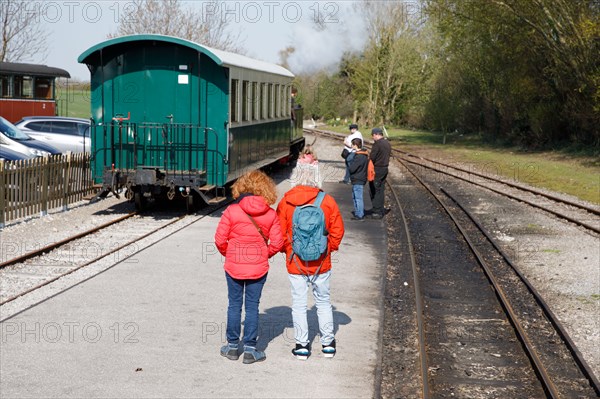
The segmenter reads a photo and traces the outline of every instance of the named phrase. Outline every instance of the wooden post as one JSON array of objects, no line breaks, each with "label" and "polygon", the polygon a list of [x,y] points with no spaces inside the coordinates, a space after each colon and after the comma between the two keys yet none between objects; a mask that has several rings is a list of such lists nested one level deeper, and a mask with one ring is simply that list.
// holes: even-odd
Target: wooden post
[{"label": "wooden post", "polygon": [[64,178],[63,183],[63,211],[68,210],[68,205],[69,203],[68,198],[70,194],[70,190],[71,186],[70,182],[71,178],[71,171],[72,153],[68,152],[66,156],[66,167],[63,167],[63,174]]},{"label": "wooden post", "polygon": [[41,166],[42,176],[41,182],[42,186],[42,207],[40,212],[41,216],[46,216],[48,213],[48,206],[49,200],[48,196],[49,172],[48,158],[44,157],[41,163],[40,161]]},{"label": "wooden post", "polygon": [[5,206],[6,208],[5,198],[6,194],[5,193],[6,182],[4,169],[5,169],[4,161],[0,159],[0,228],[3,228],[5,224]]}]

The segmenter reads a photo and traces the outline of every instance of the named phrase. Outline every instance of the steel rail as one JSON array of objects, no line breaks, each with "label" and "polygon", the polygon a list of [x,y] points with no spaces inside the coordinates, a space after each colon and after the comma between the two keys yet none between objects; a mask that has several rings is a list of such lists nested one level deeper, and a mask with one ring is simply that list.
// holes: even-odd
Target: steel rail
[{"label": "steel rail", "polygon": [[415,295],[416,303],[416,321],[418,330],[419,346],[420,368],[422,383],[422,397],[426,399],[430,398],[428,378],[428,366],[425,345],[424,319],[423,318],[424,310],[420,284],[418,277],[418,268],[415,254],[407,219],[398,196],[391,184],[387,182],[389,188],[393,195],[400,212],[403,221],[411,262]]},{"label": "steel rail", "polygon": [[430,187],[423,182],[407,165],[400,161],[400,162],[434,198],[442,207],[458,229],[473,253],[493,288],[499,300],[523,347],[525,352],[529,358],[536,374],[539,378],[543,388],[550,398],[556,399],[561,398],[555,385],[544,366],[512,307],[508,298],[501,286],[496,280],[493,273],[469,237],[466,231],[455,216],[448,207],[433,191]]},{"label": "steel rail", "polygon": [[600,208],[595,208],[566,199],[560,198],[551,194],[546,193],[542,191],[519,184],[510,182],[502,179],[486,175],[482,173],[476,172],[460,167],[447,164],[420,156],[414,155],[399,149],[394,149],[394,151],[406,155],[406,156],[416,158],[439,165],[467,173],[506,185],[515,188],[545,197],[554,201],[566,204],[597,215],[600,215]]},{"label": "steel rail", "polygon": [[[100,260],[133,244],[157,232],[178,222],[187,216],[189,216],[184,214],[169,222],[155,229],[150,231],[139,237],[135,238],[124,244],[96,258],[91,260],[55,277],[18,294],[16,294],[1,302],[0,301],[0,306],[10,302],[22,296],[32,292],[75,272]],[[214,212],[231,203],[231,201],[225,201],[224,203],[220,204],[214,209],[205,215],[200,216],[178,229],[178,231],[183,229],[200,220]],[[142,251],[142,249],[129,255],[126,259]],[[115,223],[109,223],[107,227]]]},{"label": "steel rail", "polygon": [[445,174],[455,178],[486,189],[514,200],[519,201],[531,206],[547,212],[592,231],[600,234],[600,227],[597,227],[564,214],[533,202],[491,187],[473,181],[438,169],[424,164],[404,159],[402,161],[421,166],[436,171],[436,172]]},{"label": "steel rail", "polygon": [[23,262],[28,259],[38,256],[51,251],[70,242],[94,233],[98,231],[132,217],[138,214],[138,212],[132,212],[123,216],[88,230],[78,234],[59,241],[48,245],[40,249],[35,250],[9,260],[0,263],[0,269],[1,269],[7,266]]},{"label": "steel rail", "polygon": [[[477,176],[489,180],[541,196],[556,202],[574,207],[596,215],[600,215],[600,210],[565,199],[560,198],[550,194],[518,184],[513,183],[462,168],[446,164],[433,160],[419,156],[414,155],[402,150],[396,149],[391,149],[396,153],[402,154],[408,157],[420,159]],[[600,228],[546,207],[527,200],[487,186],[428,165],[403,158],[404,161],[436,171],[483,188],[542,210],[594,232],[600,234]],[[305,131],[321,134],[338,139],[342,138],[342,134],[314,129],[305,129]]]},{"label": "steel rail", "polygon": [[[515,329],[536,373],[544,385],[544,389],[551,398],[559,398],[559,394],[552,380],[543,365],[519,321],[506,295],[497,282],[489,267],[475,247],[464,229],[448,208],[432,190],[406,165],[402,161],[428,168],[468,182],[508,197],[531,205],[594,231],[599,232],[597,228],[536,204],[460,177],[420,163],[408,160],[404,160],[394,157],[429,191],[453,221],[465,239],[471,250],[477,259],[493,287],[512,324]],[[558,320],[541,297],[522,274],[516,268],[505,253],[465,208],[450,196],[445,189],[439,188],[442,192],[452,199],[465,213],[481,231],[528,288],[571,353],[574,359],[596,393],[600,398],[600,384],[571,339]],[[403,154],[462,171],[525,191],[596,214],[600,214],[599,210],[516,184],[508,182],[481,174],[420,157],[416,157],[401,150],[393,149],[394,152]],[[338,139],[342,136],[336,133],[305,129],[309,132],[316,132]],[[404,222],[405,220],[404,213],[395,191],[391,190],[399,206]],[[411,262],[414,262],[414,254],[410,243],[411,257]],[[417,276],[414,270],[416,261],[413,265],[413,275]],[[410,241],[410,236],[407,231],[407,236]],[[408,229],[406,222],[404,229]],[[421,353],[422,361],[425,357]]]},{"label": "steel rail", "polygon": [[562,339],[564,343],[582,372],[586,377],[598,396],[600,397],[600,383],[578,349],[566,330],[539,293],[511,260],[504,250],[500,246],[497,242],[481,224],[472,213],[468,210],[444,188],[439,189],[458,206],[469,218],[477,227],[497,251],[525,285],[542,309],[549,322],[551,323]]},{"label": "steel rail", "polygon": [[[43,287],[57,280],[73,273],[76,271],[81,269],[129,246],[138,241],[147,237],[152,234],[181,220],[186,215],[183,215],[157,229],[151,231],[126,243],[115,248],[100,256],[82,264],[68,271],[41,283],[27,290],[14,295],[5,300],[0,302],[0,306],[15,300],[20,297]],[[73,241],[70,240],[66,242]]]}]

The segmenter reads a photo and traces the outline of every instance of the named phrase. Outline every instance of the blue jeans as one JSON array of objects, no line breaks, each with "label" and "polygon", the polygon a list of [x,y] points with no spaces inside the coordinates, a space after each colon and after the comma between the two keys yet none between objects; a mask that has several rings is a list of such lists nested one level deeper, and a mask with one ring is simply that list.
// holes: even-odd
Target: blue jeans
[{"label": "blue jeans", "polygon": [[[328,345],[334,340],[334,326],[332,306],[330,300],[330,281],[331,271],[315,276],[310,276],[311,280],[316,277],[313,284],[313,294],[317,310],[318,321],[321,338],[320,339],[321,345]],[[306,346],[309,342],[309,330],[307,316],[307,311],[308,277],[304,275],[289,274],[292,294],[292,316],[294,327],[294,334],[296,343]]]},{"label": "blue jeans", "polygon": [[361,218],[364,217],[364,205],[363,192],[364,188],[363,184],[352,184],[352,189],[354,208],[354,213],[357,218]]},{"label": "blue jeans", "polygon": [[350,183],[350,176],[349,165],[352,160],[355,156],[356,155],[354,151],[351,151],[348,156],[345,160],[345,175],[343,181],[347,183]]},{"label": "blue jeans", "polygon": [[228,273],[225,273],[227,282],[229,303],[227,314],[227,320],[226,337],[228,342],[234,344],[238,344],[240,340],[242,303],[245,302],[245,314],[243,344],[246,346],[256,347],[258,334],[259,314],[258,308],[263,288],[267,278],[267,274],[258,279],[252,280],[241,280],[232,278]]}]

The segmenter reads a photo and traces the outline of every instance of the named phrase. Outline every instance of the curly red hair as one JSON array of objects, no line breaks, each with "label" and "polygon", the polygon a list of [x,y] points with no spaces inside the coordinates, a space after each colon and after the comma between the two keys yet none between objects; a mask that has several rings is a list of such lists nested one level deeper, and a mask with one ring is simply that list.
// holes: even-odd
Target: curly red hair
[{"label": "curly red hair", "polygon": [[269,205],[275,204],[277,197],[276,185],[272,179],[263,172],[258,170],[254,170],[243,175],[239,178],[236,181],[232,186],[232,194],[234,199],[237,199],[241,194],[246,193],[263,197]]}]

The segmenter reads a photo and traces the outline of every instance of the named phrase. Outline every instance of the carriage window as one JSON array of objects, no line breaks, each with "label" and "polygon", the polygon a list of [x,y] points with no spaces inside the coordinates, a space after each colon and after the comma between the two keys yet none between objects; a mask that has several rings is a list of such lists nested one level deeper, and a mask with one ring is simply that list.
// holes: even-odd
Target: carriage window
[{"label": "carriage window", "polygon": [[247,81],[243,81],[242,84],[242,99],[241,103],[242,107],[242,121],[248,121],[249,119],[249,107],[251,103],[250,93],[249,86],[249,82]]},{"label": "carriage window", "polygon": [[35,78],[35,98],[50,99],[52,98],[53,89],[53,79],[45,78]]},{"label": "carriage window", "polygon": [[269,83],[268,85],[267,96],[268,116],[268,118],[272,118],[273,116],[273,84]]},{"label": "carriage window", "polygon": [[238,107],[239,102],[238,99],[238,92],[239,80],[235,79],[231,79],[231,83],[230,104],[231,122],[239,122]]},{"label": "carriage window", "polygon": [[252,86],[251,100],[252,116],[252,120],[258,120],[259,118],[259,107],[260,103],[259,100],[258,87],[258,83],[253,81]]},{"label": "carriage window", "polygon": [[7,76],[0,76],[0,96],[3,97],[11,97],[11,91],[10,78]]},{"label": "carriage window", "polygon": [[261,97],[260,99],[261,119],[266,119],[267,117],[267,90],[267,86],[264,82],[261,85]]},{"label": "carriage window", "polygon": [[285,116],[285,111],[286,107],[285,105],[286,103],[285,98],[285,94],[286,90],[285,89],[285,85],[281,85],[280,90],[280,116]]},{"label": "carriage window", "polygon": [[280,86],[279,84],[275,84],[274,89],[275,87],[275,92],[274,107],[275,105],[274,116],[276,117],[280,116]]},{"label": "carriage window", "polygon": [[28,76],[15,76],[14,81],[14,97],[31,98],[33,97],[33,81],[32,77]]},{"label": "carriage window", "polygon": [[291,86],[287,86],[284,88],[285,92],[284,112],[284,116],[285,116],[289,117],[291,113],[291,97],[290,99]]}]

